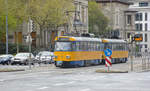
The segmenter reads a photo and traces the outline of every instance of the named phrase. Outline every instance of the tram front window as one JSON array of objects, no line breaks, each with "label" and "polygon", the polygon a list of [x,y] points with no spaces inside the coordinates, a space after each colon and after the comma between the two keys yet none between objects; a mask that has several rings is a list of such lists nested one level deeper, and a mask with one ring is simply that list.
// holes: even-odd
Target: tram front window
[{"label": "tram front window", "polygon": [[70,51],[71,49],[71,42],[56,42],[55,47],[55,51]]}]

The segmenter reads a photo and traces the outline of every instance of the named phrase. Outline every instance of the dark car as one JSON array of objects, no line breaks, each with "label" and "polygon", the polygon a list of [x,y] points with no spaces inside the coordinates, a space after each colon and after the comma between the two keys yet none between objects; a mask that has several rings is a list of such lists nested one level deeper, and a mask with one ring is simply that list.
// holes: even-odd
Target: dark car
[{"label": "dark car", "polygon": [[8,54],[4,55],[1,55],[0,58],[0,64],[7,64],[7,65],[11,63],[11,58],[12,60],[13,56],[14,55]]}]

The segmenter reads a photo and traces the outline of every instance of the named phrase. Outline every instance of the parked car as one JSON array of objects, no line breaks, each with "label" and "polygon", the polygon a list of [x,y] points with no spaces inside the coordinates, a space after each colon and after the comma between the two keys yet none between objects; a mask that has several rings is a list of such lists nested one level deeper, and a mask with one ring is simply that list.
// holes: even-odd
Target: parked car
[{"label": "parked car", "polygon": [[44,64],[49,63],[53,63],[54,62],[53,59],[54,56],[53,52],[45,51],[41,51],[43,52],[40,52],[37,54],[35,58],[38,63],[46,63]]},{"label": "parked car", "polygon": [[11,60],[14,56],[10,54],[5,54],[7,55],[1,55],[0,58],[0,64],[7,64],[7,65],[11,63]]},{"label": "parked car", "polygon": [[29,62],[29,60],[31,64],[33,64],[35,59],[33,54],[31,52],[31,61],[29,57],[30,55],[30,53],[17,53],[13,60],[12,61],[11,65],[12,64],[22,64],[27,65]]}]

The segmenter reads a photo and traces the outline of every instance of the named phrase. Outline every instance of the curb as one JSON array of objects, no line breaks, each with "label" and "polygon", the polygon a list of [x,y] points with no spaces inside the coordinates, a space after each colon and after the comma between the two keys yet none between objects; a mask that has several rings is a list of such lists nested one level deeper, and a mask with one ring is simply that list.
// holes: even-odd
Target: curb
[{"label": "curb", "polygon": [[94,72],[99,73],[128,73],[128,71],[124,71],[114,70],[106,71],[108,70],[97,70]]},{"label": "curb", "polygon": [[21,71],[25,71],[25,69],[0,69],[0,72],[14,72]]},{"label": "curb", "polygon": [[138,73],[146,72],[150,72],[150,70],[144,70],[137,72]]}]

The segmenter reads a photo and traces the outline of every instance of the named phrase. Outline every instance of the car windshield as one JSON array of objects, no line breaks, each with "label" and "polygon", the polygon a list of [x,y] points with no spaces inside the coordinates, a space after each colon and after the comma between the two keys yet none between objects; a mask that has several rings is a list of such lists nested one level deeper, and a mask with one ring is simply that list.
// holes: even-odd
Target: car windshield
[{"label": "car windshield", "polygon": [[56,42],[55,47],[55,51],[70,51],[71,49],[71,42]]},{"label": "car windshield", "polygon": [[11,55],[1,55],[0,58],[10,57],[9,56]]},{"label": "car windshield", "polygon": [[50,53],[48,52],[45,52],[41,53],[41,56],[50,56]]},{"label": "car windshield", "polygon": [[29,55],[29,53],[19,53],[15,56],[18,57],[28,57]]}]

